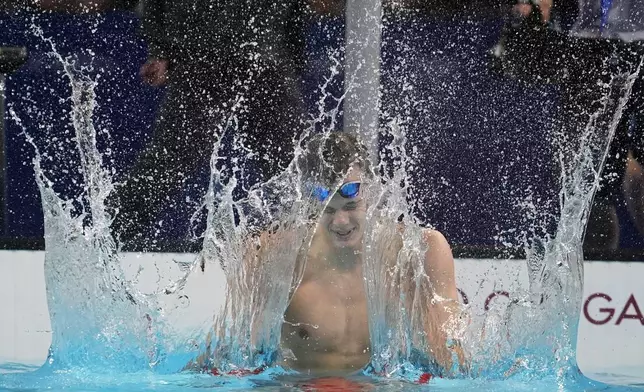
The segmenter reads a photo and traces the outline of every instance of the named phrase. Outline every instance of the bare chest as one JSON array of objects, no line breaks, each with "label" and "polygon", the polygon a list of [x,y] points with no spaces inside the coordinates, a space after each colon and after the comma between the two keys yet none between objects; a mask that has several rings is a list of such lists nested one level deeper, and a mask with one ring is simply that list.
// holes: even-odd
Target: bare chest
[{"label": "bare chest", "polygon": [[[303,283],[297,290],[285,315],[285,321],[282,331],[282,342],[285,347],[291,350],[300,364],[317,362],[333,357],[336,362],[362,362],[369,358],[369,338],[367,304],[365,292],[361,279],[333,278]],[[321,366],[329,364],[318,364]]]}]

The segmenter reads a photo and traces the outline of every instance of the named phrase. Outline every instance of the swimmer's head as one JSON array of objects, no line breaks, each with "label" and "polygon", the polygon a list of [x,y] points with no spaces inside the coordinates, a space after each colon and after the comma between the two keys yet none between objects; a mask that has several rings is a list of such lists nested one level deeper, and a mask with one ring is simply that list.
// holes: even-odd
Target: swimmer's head
[{"label": "swimmer's head", "polygon": [[304,182],[313,182],[330,186],[336,186],[342,183],[344,179],[352,169],[359,169],[363,177],[370,180],[373,176],[367,148],[361,143],[354,134],[347,132],[332,132],[328,134],[319,133],[312,136],[306,141],[303,147],[304,150],[298,161],[303,177]]},{"label": "swimmer's head", "polygon": [[305,146],[305,150],[298,163],[303,174],[303,179],[308,191],[319,201],[324,203],[325,207],[318,223],[326,235],[330,245],[336,248],[357,250],[361,248],[366,216],[366,203],[362,196],[362,185],[365,181],[373,178],[367,150],[358,140],[355,136],[349,133],[332,133],[326,136],[322,134],[314,135]]}]

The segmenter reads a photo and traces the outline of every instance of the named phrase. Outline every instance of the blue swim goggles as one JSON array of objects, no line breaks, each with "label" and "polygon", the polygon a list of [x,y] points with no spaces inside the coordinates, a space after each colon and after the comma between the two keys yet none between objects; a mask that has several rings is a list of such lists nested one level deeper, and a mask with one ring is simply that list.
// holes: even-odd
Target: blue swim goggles
[{"label": "blue swim goggles", "polygon": [[[339,194],[344,198],[354,198],[358,195],[360,188],[361,183],[357,181],[353,182],[349,182],[342,185],[338,191]],[[312,195],[321,202],[327,200],[331,193],[331,189],[318,185],[314,185],[312,191]]]}]

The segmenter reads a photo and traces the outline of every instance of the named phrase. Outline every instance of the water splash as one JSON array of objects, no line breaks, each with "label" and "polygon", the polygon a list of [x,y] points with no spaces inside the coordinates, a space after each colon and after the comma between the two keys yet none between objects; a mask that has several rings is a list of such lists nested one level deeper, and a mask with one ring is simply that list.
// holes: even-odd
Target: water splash
[{"label": "water splash", "polygon": [[[139,295],[123,276],[117,248],[108,230],[111,218],[104,202],[113,188],[96,145],[96,133],[92,121],[95,81],[86,77],[67,60],[59,57],[72,86],[72,115],[84,179],[84,192],[78,200],[61,201],[40,166],[40,157],[34,162],[45,213],[47,290],[54,334],[49,364],[56,366],[104,366],[127,371],[154,366],[158,361],[159,337],[150,328],[150,319],[157,316],[153,302]],[[236,179],[223,180],[217,166],[220,155],[218,143],[212,158],[210,184],[205,204],[209,215],[201,255],[189,268],[185,278],[167,288],[165,294],[179,296],[185,282],[201,269],[221,268],[226,276],[228,292],[223,310],[215,318],[209,339],[200,349],[211,365],[226,370],[274,365],[279,362],[279,332],[288,300],[305,266],[296,262],[299,250],[306,246],[312,232],[300,229],[312,222],[319,210],[296,185],[301,183],[301,173],[295,161],[282,174],[250,190],[248,198],[233,200]],[[602,110],[591,117],[578,147],[562,149],[563,168],[560,221],[555,234],[527,247],[531,286],[528,292],[514,292],[509,307],[500,313],[491,313],[485,321],[485,336],[465,334],[465,324],[446,325],[443,332],[461,340],[473,355],[469,375],[503,379],[518,374],[560,376],[577,372],[574,353],[583,271],[581,246],[584,228],[603,161],[634,77],[628,72],[609,83],[610,92]],[[418,362],[414,355],[428,346],[425,337],[415,335],[411,321],[418,319],[419,305],[405,294],[427,295],[427,277],[422,271],[421,256],[426,252],[420,227],[416,229],[408,200],[409,156],[404,123],[392,121],[382,132],[393,139],[386,148],[389,155],[401,160],[391,174],[383,175],[365,190],[370,204],[365,251],[365,279],[369,300],[370,330],[374,355],[372,365],[377,371],[396,376],[406,366],[412,369]],[[409,227],[400,239],[403,251],[397,254],[393,266],[386,257],[398,237],[398,221]],[[259,230],[269,228],[260,247]],[[270,236],[274,233],[291,234],[286,236]]]},{"label": "water splash", "polygon": [[[532,378],[553,376],[562,382],[570,378],[574,379],[580,374],[576,361],[577,330],[583,289],[583,239],[594,195],[598,187],[601,171],[623,109],[630,95],[630,91],[641,65],[641,60],[628,68],[610,76],[610,81],[600,87],[603,91],[601,106],[588,116],[588,121],[579,134],[566,138],[559,134],[555,141],[558,145],[558,154],[561,170],[558,225],[553,235],[545,235],[524,243],[530,290],[511,293],[511,300],[499,319],[490,318],[486,320],[485,330],[496,329],[495,337],[479,340],[475,335],[473,340],[481,343],[471,346],[477,354],[476,374],[490,373],[506,377],[520,375]],[[497,358],[496,364],[488,358]]]},{"label": "water splash", "polygon": [[233,201],[232,193],[236,184],[234,180],[224,185],[215,166],[218,157],[215,153],[211,165],[212,173],[208,197],[208,225],[201,257],[204,268],[211,268],[208,264],[219,263],[225,274],[227,283],[225,305],[215,319],[213,342],[206,347],[207,367],[215,366],[223,371],[239,368],[253,369],[273,365],[278,357],[281,325],[290,295],[302,274],[303,264],[298,265],[297,258],[306,239],[310,239],[310,227],[305,222],[313,213],[313,204],[306,203],[299,185],[298,171],[292,166],[282,174],[252,189],[248,197],[238,201]]},{"label": "water splash", "polygon": [[[324,208],[311,197],[311,189],[304,186],[300,157],[307,153],[306,141],[317,131],[327,136],[338,120],[343,96],[333,98],[330,88],[339,74],[337,52],[329,55],[335,65],[319,87],[318,113],[309,121],[309,127],[293,141],[295,157],[282,172],[265,182],[251,187],[243,198],[237,199],[233,196],[238,185],[235,176],[223,176],[220,163],[225,161],[227,152],[222,143],[224,136],[215,144],[210,163],[210,181],[204,204],[207,211],[207,226],[203,235],[203,246],[198,257],[181,280],[165,291],[177,297],[194,276],[204,272],[216,270],[225,276],[225,298],[221,308],[216,313],[211,326],[206,326],[200,331],[202,342],[188,368],[209,371],[214,368],[223,373],[240,369],[260,369],[279,364],[284,357],[280,348],[281,328],[290,298],[302,278],[305,266],[303,250],[307,249],[312,237],[316,219]],[[226,132],[235,132],[235,127],[228,122],[221,127]],[[335,101],[335,105],[327,110],[328,101]],[[321,165],[331,165],[322,160]],[[241,169],[233,166],[233,172]]]},{"label": "water splash", "polygon": [[[448,344],[453,339],[461,340],[470,360],[465,368],[442,369],[433,366],[431,358],[419,358],[418,352],[429,353],[429,344],[418,336],[418,324],[422,311],[413,298],[423,294],[431,296],[432,291],[421,261],[427,249],[422,240],[422,232],[412,218],[407,184],[414,167],[413,144],[406,140],[407,112],[419,103],[413,100],[413,75],[400,75],[403,95],[396,98],[402,115],[394,116],[384,131],[390,141],[386,156],[399,162],[391,177],[382,179],[386,185],[378,190],[372,190],[372,204],[365,242],[365,275],[369,300],[370,328],[373,352],[371,366],[376,374],[401,375],[418,368],[429,369],[435,374],[448,374],[464,377],[503,379],[518,377],[531,379],[552,377],[562,383],[580,378],[576,360],[577,330],[583,285],[583,256],[582,247],[586,224],[605,158],[641,64],[639,57],[632,63],[626,61],[620,69],[606,63],[608,81],[598,87],[602,92],[599,107],[587,116],[587,124],[575,133],[564,135],[564,131],[555,132],[554,141],[556,145],[561,175],[557,215],[553,216],[538,210],[547,207],[547,203],[536,204],[529,190],[511,194],[507,201],[527,210],[524,220],[528,227],[514,232],[506,244],[515,247],[516,240],[527,255],[529,289],[509,292],[510,300],[506,308],[487,313],[482,325],[467,325],[476,316],[469,307],[452,307],[455,322],[442,325],[435,333],[446,335]],[[549,231],[546,226],[553,220],[557,223],[554,231]],[[406,226],[402,235],[394,221]],[[398,254],[391,255],[390,249],[402,249]],[[441,302],[442,298],[434,297],[432,301]]]},{"label": "water splash", "polygon": [[40,37],[51,46],[51,54],[62,66],[71,88],[71,121],[75,130],[75,138],[80,156],[80,170],[84,181],[81,195],[65,201],[54,190],[55,183],[47,178],[41,166],[42,157],[37,146],[14,111],[10,113],[36,151],[34,166],[37,184],[41,195],[45,221],[45,272],[46,290],[53,334],[47,365],[53,369],[80,367],[129,371],[150,367],[155,361],[155,343],[150,323],[154,310],[153,303],[139,295],[124,277],[117,246],[109,230],[111,219],[106,200],[113,188],[109,171],[105,166],[97,146],[97,134],[92,117],[96,103],[95,96],[96,81],[87,76],[90,68],[76,68],[73,60],[61,58],[51,39],[45,38],[39,28],[34,27],[34,34]]}]

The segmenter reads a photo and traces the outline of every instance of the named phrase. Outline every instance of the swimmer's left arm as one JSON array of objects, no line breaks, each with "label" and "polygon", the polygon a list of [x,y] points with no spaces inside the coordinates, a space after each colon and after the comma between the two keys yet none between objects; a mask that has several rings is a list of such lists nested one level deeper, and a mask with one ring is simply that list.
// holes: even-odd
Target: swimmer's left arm
[{"label": "swimmer's left arm", "polygon": [[424,331],[427,335],[433,357],[450,374],[454,364],[454,353],[458,359],[458,366],[462,369],[467,367],[467,360],[464,350],[460,345],[459,336],[463,314],[457,291],[455,275],[454,260],[450,246],[444,236],[438,231],[426,229],[423,233],[423,237],[428,247],[424,261],[425,272],[428,276],[429,286],[422,290],[422,298],[425,303]]}]

